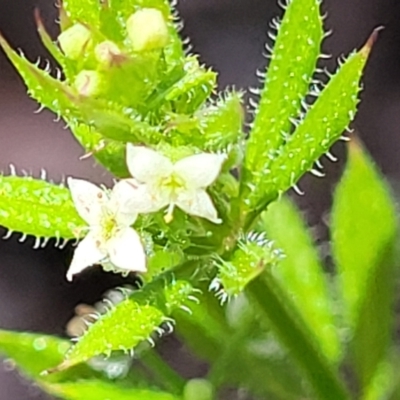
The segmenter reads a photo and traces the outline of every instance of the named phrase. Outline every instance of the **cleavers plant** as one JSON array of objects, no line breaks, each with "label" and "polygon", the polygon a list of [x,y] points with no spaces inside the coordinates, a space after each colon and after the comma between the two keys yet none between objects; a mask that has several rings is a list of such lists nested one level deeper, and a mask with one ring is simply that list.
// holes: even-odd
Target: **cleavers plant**
[{"label": "cleavers plant", "polygon": [[[52,238],[58,247],[75,238],[79,241],[66,277],[70,280],[87,267],[98,265],[117,274],[137,273],[144,284],[137,290],[120,289],[119,302],[106,300],[110,307],[87,314],[88,326],[74,343],[44,335],[1,331],[0,351],[15,361],[29,377],[51,394],[66,399],[210,400],[222,394],[225,387],[233,387],[259,399],[375,399],[396,396],[395,362],[390,342],[394,238],[396,234],[395,208],[385,183],[357,141],[350,143],[348,167],[336,191],[332,217],[332,249],[337,273],[326,273],[303,221],[293,204],[283,196],[307,172],[322,176],[319,160],[346,131],[356,112],[361,75],[378,32],[374,32],[363,47],[345,60],[324,86],[315,79],[324,33],[319,0],[291,0],[280,23],[273,24],[277,31],[262,89],[253,90],[253,121],[245,132],[243,94],[234,90],[216,93],[216,73],[199,63],[198,56],[186,52],[179,34],[180,23],[173,5],[166,0],[65,0],[59,5],[61,33],[55,42],[48,34],[37,11],[36,20],[41,41],[58,64],[60,69],[41,68],[13,50],[2,36],[0,44],[22,77],[31,97],[63,119],[83,149],[84,156],[92,156],[116,178],[112,188],[69,177],[66,186],[15,174],[0,176],[0,224],[9,230],[36,237],[35,247],[43,246]],[[206,377],[184,380],[153,348],[157,338],[172,330],[210,367]],[[128,366],[116,378],[110,372],[115,364]],[[143,373],[143,365],[152,373]],[[131,367],[131,356],[137,360]]]}]

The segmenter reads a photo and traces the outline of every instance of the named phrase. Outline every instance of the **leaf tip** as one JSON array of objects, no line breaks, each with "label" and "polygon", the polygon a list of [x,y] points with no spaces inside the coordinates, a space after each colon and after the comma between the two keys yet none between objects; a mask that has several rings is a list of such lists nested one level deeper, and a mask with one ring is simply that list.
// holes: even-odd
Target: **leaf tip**
[{"label": "leaf tip", "polygon": [[383,30],[385,28],[382,26],[378,26],[380,27],[375,28],[369,37],[365,44],[361,50],[361,54],[366,58],[368,57],[370,53],[373,46],[377,40],[379,33],[379,32]]},{"label": "leaf tip", "polygon": [[48,369],[41,372],[40,371],[40,376],[45,377],[51,374],[52,374],[63,371],[71,367],[74,364],[72,364],[68,361],[65,360],[58,365],[54,367]]}]

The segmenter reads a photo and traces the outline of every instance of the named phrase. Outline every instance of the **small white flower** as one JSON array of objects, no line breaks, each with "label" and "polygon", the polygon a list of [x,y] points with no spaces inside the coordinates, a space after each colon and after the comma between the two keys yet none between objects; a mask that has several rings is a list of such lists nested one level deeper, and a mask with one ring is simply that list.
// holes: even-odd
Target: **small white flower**
[{"label": "small white flower", "polygon": [[144,147],[127,144],[127,166],[134,179],[126,182],[133,182],[134,190],[131,197],[131,205],[140,213],[151,213],[168,206],[167,213],[165,217],[166,222],[171,222],[174,206],[178,207],[188,214],[204,218],[216,223],[223,222],[218,217],[215,207],[205,189],[215,181],[227,156],[220,154],[202,153],[189,156],[178,161],[174,164],[170,159],[151,149]]},{"label": "small white flower", "polygon": [[106,191],[87,181],[73,178],[69,178],[68,183],[74,203],[78,213],[89,225],[89,232],[76,248],[73,259],[67,274],[67,279],[72,280],[73,275],[94,264],[99,263],[112,264],[116,271],[124,272],[135,271],[146,272],[146,264],[145,253],[139,235],[131,226],[137,218],[137,213],[126,208],[127,196],[131,196],[132,190],[127,191],[126,183],[120,182],[116,184],[111,192]]}]

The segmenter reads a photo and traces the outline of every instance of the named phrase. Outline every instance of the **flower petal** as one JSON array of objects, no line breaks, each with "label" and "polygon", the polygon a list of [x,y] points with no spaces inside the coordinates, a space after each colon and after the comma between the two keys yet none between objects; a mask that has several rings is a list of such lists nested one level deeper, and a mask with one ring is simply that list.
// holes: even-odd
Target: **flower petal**
[{"label": "flower petal", "polygon": [[131,228],[126,228],[121,230],[107,242],[107,247],[108,253],[111,263],[115,265],[118,268],[127,271],[147,272],[146,263],[146,258],[143,246],[139,236],[135,230]]},{"label": "flower petal", "polygon": [[173,169],[173,164],[169,159],[157,152],[149,148],[141,146],[135,146],[128,143],[127,146],[127,165],[131,175],[141,183],[149,183],[154,182],[157,178],[171,174]]},{"label": "flower petal", "polygon": [[74,253],[73,259],[67,273],[67,280],[71,281],[73,276],[88,267],[101,261],[105,257],[105,253],[100,250],[95,236],[89,233],[78,245]]},{"label": "flower petal", "polygon": [[134,223],[137,218],[138,212],[134,204],[133,205],[131,199],[135,191],[135,183],[129,184],[127,181],[129,180],[121,180],[113,187],[108,205],[108,209],[115,215],[116,222],[118,226],[124,227],[128,227]]},{"label": "flower petal", "polygon": [[135,179],[125,179],[123,182],[131,188],[129,201],[126,203],[125,208],[129,210],[135,211],[140,214],[145,214],[155,212],[163,208],[169,204],[170,198],[170,191],[166,190],[162,190],[162,188],[157,189],[151,185],[143,184],[138,183]]},{"label": "flower petal", "polygon": [[207,219],[216,224],[222,223],[222,220],[218,218],[217,211],[210,197],[205,190],[199,189],[191,191],[181,191],[178,196],[175,204],[185,212],[190,215],[201,217]]},{"label": "flower petal", "polygon": [[79,215],[90,225],[98,223],[102,212],[102,208],[108,200],[107,197],[102,189],[88,181],[69,177],[67,182],[69,187],[74,204]]},{"label": "flower petal", "polygon": [[220,173],[223,162],[226,160],[226,155],[222,154],[202,153],[183,158],[174,165],[174,170],[185,182],[189,187],[196,188],[205,188],[214,182]]}]

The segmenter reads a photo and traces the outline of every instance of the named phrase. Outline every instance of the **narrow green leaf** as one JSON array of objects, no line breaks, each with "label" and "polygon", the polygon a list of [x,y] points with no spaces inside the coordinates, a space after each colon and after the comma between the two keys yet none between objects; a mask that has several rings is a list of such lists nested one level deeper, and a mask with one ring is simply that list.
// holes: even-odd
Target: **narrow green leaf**
[{"label": "narrow green leaf", "polygon": [[197,110],[212,93],[216,86],[216,73],[210,69],[205,69],[204,67],[200,66],[198,61],[195,57],[191,57],[186,60],[184,67],[186,74],[167,91],[164,96],[166,101],[173,102],[174,106],[178,113],[183,113],[190,114]]},{"label": "narrow green leaf", "polygon": [[[100,101],[82,101],[80,105],[81,111],[86,121],[95,128],[95,130],[107,138],[118,141],[126,142],[147,143],[153,141],[159,141],[161,136],[159,129],[140,119],[140,115],[126,115],[121,111],[117,109],[111,104],[104,104]],[[153,139],[157,137],[158,140]]]},{"label": "narrow green leaf", "polygon": [[83,365],[57,375],[49,376],[44,376],[40,374],[47,366],[61,362],[70,345],[69,341],[43,334],[25,333],[0,330],[0,355],[7,357],[9,363],[14,363],[21,369],[25,376],[38,382],[56,382],[75,379],[79,377],[83,379],[98,377],[98,373],[94,372],[88,367]]},{"label": "narrow green leaf", "polygon": [[62,4],[64,9],[66,13],[69,18],[73,23],[82,22],[96,26],[98,26],[99,22],[99,17],[101,6],[101,2],[98,0],[87,0],[83,1],[79,0],[63,0]]},{"label": "narrow green leaf", "polygon": [[282,287],[268,269],[262,275],[248,284],[246,291],[252,303],[260,312],[260,316],[261,320],[265,319],[265,323],[273,329],[278,339],[286,346],[294,360],[298,363],[308,380],[314,390],[316,397],[322,400],[340,400],[349,399],[349,396],[339,380],[337,373],[331,365],[327,358],[316,345],[312,334],[304,323],[295,306],[291,298],[284,292]]},{"label": "narrow green leaf", "polygon": [[393,282],[394,254],[394,247],[397,229],[395,206],[387,186],[374,165],[356,140],[349,145],[349,159],[345,173],[335,192],[332,221],[333,252],[339,275],[340,289],[344,302],[344,312],[347,323],[352,330],[352,338],[351,347],[362,387],[366,387],[375,372],[378,365],[386,353],[391,334],[392,322],[392,305],[394,294]]},{"label": "narrow green leaf", "polygon": [[340,345],[337,330],[333,316],[332,303],[328,293],[326,279],[315,248],[303,220],[298,211],[288,198],[283,198],[271,204],[264,214],[263,221],[268,238],[274,241],[276,246],[282,250],[284,255],[277,268],[272,270],[284,289],[294,301],[299,312],[320,346],[323,353],[333,362],[338,362],[340,355]]},{"label": "narrow green leaf", "polygon": [[114,384],[96,380],[81,380],[81,381],[62,383],[47,385],[46,389],[52,394],[67,400],[151,400],[180,400],[180,397],[164,392],[155,391],[155,390],[133,388],[127,387],[125,388],[117,386]]},{"label": "narrow green leaf", "polygon": [[202,134],[205,140],[205,147],[215,151],[226,148],[230,144],[236,143],[244,139],[243,131],[244,113],[242,106],[242,97],[240,93],[234,92],[227,94],[219,99],[216,103],[199,111],[196,115],[199,119],[201,127]]},{"label": "narrow green leaf", "polygon": [[247,146],[245,165],[248,170],[258,172],[265,169],[265,164],[269,163],[286,136],[290,133],[292,124],[290,120],[298,116],[300,111],[301,102],[308,92],[317,61],[321,53],[320,49],[323,36],[322,19],[320,13],[320,0],[292,0],[287,7],[279,29],[266,76],[265,83]]},{"label": "narrow green leaf", "polygon": [[38,9],[35,9],[35,19],[37,27],[37,30],[43,44],[52,56],[62,68],[63,72],[66,76],[69,81],[74,75],[74,69],[71,63],[65,56],[56,44],[55,44],[45,28]]},{"label": "narrow green leaf", "polygon": [[176,280],[168,273],[144,286],[141,290],[137,291],[103,315],[91,326],[67,354],[64,362],[58,366],[50,370],[54,372],[65,369],[101,354],[109,354],[114,350],[128,351],[135,348],[140,343],[147,340],[152,343],[154,334],[161,334],[165,331],[159,327],[164,323],[170,327],[172,321],[169,317],[175,309],[183,306],[188,302],[193,290],[192,286],[186,281]]},{"label": "narrow green leaf", "polygon": [[43,106],[48,108],[58,115],[62,115],[66,120],[80,114],[74,104],[75,94],[63,83],[53,78],[47,73],[29,62],[28,60],[14,52],[2,36],[0,36],[0,44],[8,57],[23,79],[26,86],[27,86],[29,95],[37,101]]},{"label": "narrow green leaf", "polygon": [[88,154],[92,155],[106,168],[114,175],[119,178],[126,178],[130,176],[125,159],[125,144],[121,142],[112,140],[105,140],[103,136],[87,125],[83,124],[72,123],[70,126],[71,131],[84,148]]},{"label": "narrow green leaf", "polygon": [[358,52],[351,55],[329,82],[298,126],[293,134],[288,140],[278,155],[265,170],[259,171],[261,182],[249,195],[248,204],[253,207],[262,209],[272,200],[295,184],[304,173],[312,169],[314,164],[323,154],[327,152],[333,143],[339,139],[354,117],[359,100],[358,95],[360,88],[360,80],[372,46],[378,36],[375,30],[364,47]]},{"label": "narrow green leaf", "polygon": [[24,234],[33,235],[37,237],[49,238],[53,237],[69,239],[78,237],[81,230],[85,224],[77,213],[68,189],[62,186],[58,186],[41,180],[28,177],[6,176],[0,176],[0,224],[11,231],[18,231]]}]

